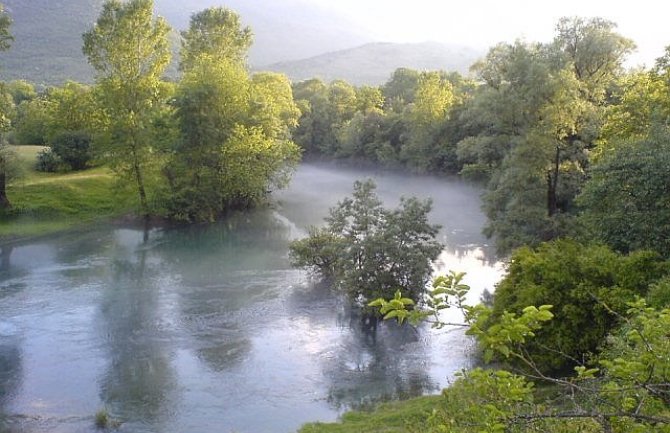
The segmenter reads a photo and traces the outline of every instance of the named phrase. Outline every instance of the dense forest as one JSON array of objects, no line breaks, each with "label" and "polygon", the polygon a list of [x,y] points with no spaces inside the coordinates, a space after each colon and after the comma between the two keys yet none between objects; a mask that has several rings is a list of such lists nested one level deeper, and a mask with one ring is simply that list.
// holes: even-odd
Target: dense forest
[{"label": "dense forest", "polygon": [[[13,195],[12,182],[22,175],[15,152],[23,145],[45,145],[37,160],[37,170],[48,172],[80,172],[105,166],[120,184],[132,188],[137,215],[187,223],[216,221],[231,211],[262,205],[274,190],[287,185],[301,158],[380,166],[387,169],[460,176],[483,185],[482,201],[488,222],[485,231],[508,261],[506,275],[498,285],[490,305],[465,306],[467,289],[461,273],[442,276],[426,286],[441,245],[434,239],[438,229],[427,222],[431,204],[408,198],[395,210],[383,209],[370,182],[356,183],[354,195],[332,210],[326,225],[290,246],[294,265],[318,270],[372,316],[444,326],[438,311],[449,308],[462,309],[468,332],[478,340],[484,361],[496,361],[496,367],[466,371],[443,395],[430,414],[412,422],[411,431],[434,432],[666,432],[670,430],[670,347],[667,332],[670,316],[670,190],[670,48],[651,69],[626,70],[622,65],[636,44],[617,32],[616,24],[600,18],[562,18],[557,24],[554,39],[548,43],[522,42],[496,44],[465,76],[457,72],[397,69],[383,86],[356,86],[341,80],[326,82],[316,78],[292,83],[285,75],[268,72],[251,73],[246,60],[254,36],[233,10],[211,7],[193,15],[187,30],[181,32],[177,80],[164,78],[171,59],[170,26],[154,13],[153,0],[106,1],[95,25],[83,35],[83,52],[96,73],[93,86],[73,82],[43,89],[23,80],[7,82],[0,87],[0,218],[10,222],[27,211]],[[0,20],[0,50],[11,49],[11,17],[5,13]],[[366,431],[385,431],[379,421]],[[311,425],[303,431],[321,431],[321,425]]]}]

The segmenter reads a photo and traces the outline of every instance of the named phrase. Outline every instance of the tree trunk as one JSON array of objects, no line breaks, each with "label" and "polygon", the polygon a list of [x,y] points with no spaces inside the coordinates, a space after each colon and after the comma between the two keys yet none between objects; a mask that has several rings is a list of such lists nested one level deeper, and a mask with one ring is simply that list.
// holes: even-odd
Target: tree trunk
[{"label": "tree trunk", "polygon": [[550,217],[554,216],[557,212],[558,208],[557,195],[557,190],[559,173],[560,153],[560,148],[557,144],[553,170],[547,173],[547,208],[548,216]]},{"label": "tree trunk", "polygon": [[6,174],[4,170],[0,170],[0,210],[8,209],[12,206],[7,196],[6,189]]},{"label": "tree trunk", "polygon": [[134,169],[137,184],[139,197],[140,201],[140,211],[142,216],[148,219],[149,215],[148,205],[144,182],[139,161],[138,160],[137,155],[135,151],[133,151],[133,171]]}]

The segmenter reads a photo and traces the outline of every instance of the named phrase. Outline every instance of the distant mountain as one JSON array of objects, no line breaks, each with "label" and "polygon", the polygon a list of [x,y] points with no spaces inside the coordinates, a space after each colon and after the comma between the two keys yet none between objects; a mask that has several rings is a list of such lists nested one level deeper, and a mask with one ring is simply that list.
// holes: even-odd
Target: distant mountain
[{"label": "distant mountain", "polygon": [[0,54],[0,78],[7,80],[23,78],[38,83],[59,83],[69,79],[80,81],[91,81],[93,72],[82,54],[82,34],[92,25],[101,9],[103,0],[1,0],[14,21],[10,30],[15,39],[10,50]]},{"label": "distant mountain", "polygon": [[251,66],[265,65],[282,61],[301,59],[332,51],[353,47],[372,41],[365,31],[344,17],[336,15],[315,5],[308,0],[155,0],[158,13],[164,16],[175,28],[182,29],[187,27],[191,14],[212,6],[225,6],[237,12],[241,17],[244,24],[252,28],[254,35],[254,44],[251,49],[249,59]]},{"label": "distant mountain", "polygon": [[486,53],[462,46],[448,45],[432,42],[403,44],[393,43],[370,43],[354,48],[332,52],[301,60],[280,62],[263,67],[259,69],[285,73],[294,81],[299,81],[315,77],[328,81],[336,79],[343,79],[353,84],[360,85],[364,84],[378,85],[387,81],[394,70],[400,67],[405,67],[421,70],[436,70],[457,71],[463,74],[467,74],[470,66]]},{"label": "distant mountain", "polygon": [[[10,50],[0,54],[0,79],[24,78],[34,82],[48,84],[61,83],[68,79],[85,82],[93,81],[93,72],[81,51],[82,41],[81,35],[91,27],[100,12],[104,0],[1,0],[14,20],[11,30],[16,40]],[[269,64],[275,62],[303,58],[326,52],[358,45],[371,41],[363,32],[343,17],[335,16],[305,0],[270,0],[264,1],[226,0],[224,5],[239,13],[245,25],[250,25],[255,35],[255,42],[250,53],[250,64],[255,65]],[[164,16],[177,31],[186,28],[192,14],[207,7],[222,5],[222,0],[155,0],[157,14]]]}]

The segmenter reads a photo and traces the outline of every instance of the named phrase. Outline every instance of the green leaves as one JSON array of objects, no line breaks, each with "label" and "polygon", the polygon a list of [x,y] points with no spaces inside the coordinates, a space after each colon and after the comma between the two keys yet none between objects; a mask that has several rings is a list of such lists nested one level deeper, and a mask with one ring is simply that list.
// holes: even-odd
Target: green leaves
[{"label": "green leaves", "polygon": [[367,304],[369,307],[378,308],[383,317],[384,320],[388,320],[394,318],[396,318],[401,325],[411,314],[413,312],[406,307],[411,307],[415,305],[415,302],[411,299],[402,297],[400,290],[397,290],[391,300],[387,301],[382,298],[379,298]]},{"label": "green leaves", "polygon": [[179,138],[174,146],[168,171],[171,185],[169,213],[172,218],[190,221],[211,221],[217,219],[228,209],[249,207],[260,203],[271,190],[286,186],[300,158],[299,148],[290,139],[291,131],[295,126],[299,115],[288,80],[285,76],[271,73],[261,73],[250,77],[243,61],[250,38],[250,30],[239,28],[239,17],[228,9],[214,8],[201,12],[193,17],[189,31],[184,33],[184,45],[182,51],[185,55],[182,65],[184,76],[179,84],[174,104],[179,127]]},{"label": "green leaves", "polygon": [[152,146],[156,133],[153,120],[163,107],[161,77],[171,58],[170,46],[167,38],[170,28],[164,19],[153,17],[153,0],[130,0],[126,2],[107,0],[95,25],[83,35],[84,43],[83,51],[96,72],[96,94],[99,104],[105,110],[98,110],[104,118],[101,123],[99,142],[104,146],[104,151],[100,153],[118,175],[136,184],[142,214],[148,216],[150,212],[147,195],[145,179],[160,159],[156,157]]},{"label": "green leaves", "polygon": [[402,200],[399,208],[391,210],[383,208],[380,200],[374,192],[375,186],[371,180],[355,182],[353,196],[343,200],[331,210],[325,228],[311,229],[309,238],[293,242],[290,247],[292,261],[295,266],[312,266],[323,275],[333,277],[336,285],[352,298],[365,304],[376,299],[375,308],[384,307],[383,315],[403,321],[407,319],[414,320],[415,313],[409,313],[407,300],[420,301],[431,270],[431,264],[443,247],[435,239],[438,227],[429,223],[427,217],[431,207],[430,202],[417,200],[413,198]]},{"label": "green leaves", "polygon": [[483,319],[488,319],[488,317],[477,317],[467,334],[476,336],[484,351],[484,358],[486,362],[491,362],[496,354],[500,354],[505,358],[515,357],[526,360],[526,355],[521,349],[529,338],[535,337],[535,331],[542,329],[543,323],[551,320],[555,317],[550,310],[554,307],[550,305],[543,305],[538,308],[533,306],[529,306],[523,309],[522,313],[518,316],[514,313],[504,312],[500,318],[492,325],[488,326]]},{"label": "green leaves", "polygon": [[190,69],[197,62],[197,58],[202,55],[207,55],[213,58],[215,62],[230,62],[243,64],[245,60],[253,39],[252,30],[248,27],[242,27],[240,17],[237,13],[229,9],[221,7],[210,7],[191,16],[189,30],[181,32],[182,42],[180,68],[185,71]]},{"label": "green leaves", "polygon": [[[533,330],[537,337],[527,343],[525,347],[539,369],[545,372],[557,369],[571,369],[577,361],[588,358],[589,354],[595,352],[607,334],[617,323],[617,314],[624,315],[628,308],[628,302],[645,293],[649,285],[663,275],[667,266],[656,254],[641,251],[624,257],[602,246],[581,244],[571,240],[559,240],[542,244],[535,249],[521,248],[511,257],[507,275],[499,282],[495,292],[492,315],[481,326],[485,328],[501,322],[507,313],[526,314],[524,309],[530,305],[553,305],[551,312],[557,318],[547,322],[541,329]],[[565,357],[547,351],[546,347],[559,348]],[[539,310],[535,317],[544,320],[549,315]]]},{"label": "green leaves", "polygon": [[667,197],[670,181],[666,173],[670,160],[670,135],[664,127],[645,138],[619,144],[616,148],[604,154],[593,168],[591,178],[586,184],[579,198],[579,203],[584,209],[582,219],[597,239],[619,251],[626,252],[642,249],[653,249],[666,257],[670,257],[670,208]]}]

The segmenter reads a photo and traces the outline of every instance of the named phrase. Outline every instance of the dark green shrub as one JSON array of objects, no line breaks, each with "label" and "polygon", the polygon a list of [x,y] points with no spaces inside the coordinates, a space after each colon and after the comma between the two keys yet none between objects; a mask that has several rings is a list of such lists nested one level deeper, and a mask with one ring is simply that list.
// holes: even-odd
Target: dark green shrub
[{"label": "dark green shrub", "polygon": [[73,170],[81,170],[85,169],[92,158],[91,145],[91,137],[89,133],[82,131],[66,131],[55,136],[51,143],[51,149],[57,156]]},{"label": "dark green shrub", "polygon": [[385,209],[375,193],[375,184],[370,180],[355,183],[353,197],[345,199],[332,208],[324,228],[311,228],[309,237],[292,242],[290,246],[290,257],[294,266],[312,268],[325,277],[332,279],[336,285],[352,299],[366,303],[374,299],[392,297],[397,290],[401,290],[403,295],[416,301],[420,300],[431,273],[431,262],[436,259],[443,247],[435,238],[440,226],[429,224],[428,217],[431,207],[431,201],[421,201],[415,198],[403,199],[397,209]]},{"label": "dark green shrub", "polygon": [[617,253],[604,246],[594,245],[584,245],[572,240],[559,240],[542,244],[535,249],[525,247],[518,250],[513,254],[507,274],[497,287],[494,297],[491,325],[506,311],[519,314],[527,306],[553,305],[554,320],[545,325],[527,345],[527,349],[539,368],[545,371],[555,371],[570,367],[574,362],[588,359],[629,307],[628,302],[633,301],[636,296],[645,296],[650,286],[667,273],[668,265],[656,252],[638,251],[626,256]]},{"label": "dark green shrub", "polygon": [[666,308],[670,307],[670,277],[666,277],[651,285],[648,292],[647,297],[647,301],[652,307],[659,308]]}]

